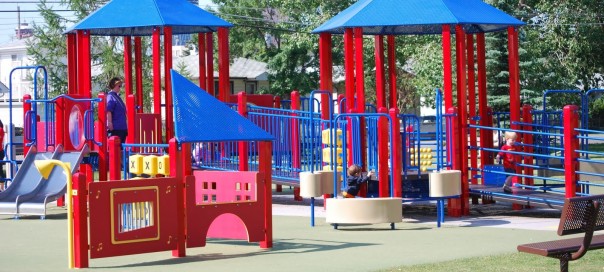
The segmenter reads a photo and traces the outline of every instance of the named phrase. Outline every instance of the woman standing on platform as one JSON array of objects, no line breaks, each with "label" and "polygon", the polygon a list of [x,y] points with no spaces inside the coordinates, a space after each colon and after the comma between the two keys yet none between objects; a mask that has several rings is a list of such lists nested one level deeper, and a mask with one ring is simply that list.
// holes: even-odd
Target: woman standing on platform
[{"label": "woman standing on platform", "polygon": [[125,104],[120,96],[120,90],[123,85],[123,81],[119,77],[115,77],[110,80],[108,85],[109,93],[108,91],[106,102],[106,111],[107,127],[108,137],[115,136],[119,136],[121,144],[125,143],[126,137],[128,132],[127,128],[126,109]]}]

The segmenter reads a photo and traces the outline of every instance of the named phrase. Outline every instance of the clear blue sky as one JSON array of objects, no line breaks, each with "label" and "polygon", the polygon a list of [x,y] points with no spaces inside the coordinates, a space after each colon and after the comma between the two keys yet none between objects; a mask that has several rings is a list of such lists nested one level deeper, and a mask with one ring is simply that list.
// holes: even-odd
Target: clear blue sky
[{"label": "clear blue sky", "polygon": [[[26,22],[30,24],[34,23],[38,24],[42,24],[43,20],[41,16],[38,12],[27,12],[25,11],[38,10],[37,5],[35,0],[0,0],[0,45],[9,42],[14,38],[18,20],[17,6],[24,12],[20,12],[21,22]],[[68,9],[58,4],[59,0],[48,0],[47,3],[55,9],[60,10]],[[213,6],[212,0],[199,0],[200,7],[204,8],[208,5]],[[76,19],[70,12],[62,12],[59,14],[71,19]]]}]

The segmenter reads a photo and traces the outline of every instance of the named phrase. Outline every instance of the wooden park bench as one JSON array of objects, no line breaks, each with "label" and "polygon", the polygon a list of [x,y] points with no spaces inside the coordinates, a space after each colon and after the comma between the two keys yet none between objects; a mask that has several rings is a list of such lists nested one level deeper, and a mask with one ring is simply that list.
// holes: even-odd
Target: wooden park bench
[{"label": "wooden park bench", "polygon": [[604,195],[596,195],[592,196],[566,198],[564,205],[558,229],[558,235],[563,235],[584,233],[583,237],[558,240],[527,244],[517,246],[518,251],[549,257],[560,259],[560,271],[568,271],[568,265],[569,261],[577,260],[586,254],[587,250],[599,249],[604,248],[604,234],[597,235],[593,235],[594,231],[600,230],[604,230]]}]

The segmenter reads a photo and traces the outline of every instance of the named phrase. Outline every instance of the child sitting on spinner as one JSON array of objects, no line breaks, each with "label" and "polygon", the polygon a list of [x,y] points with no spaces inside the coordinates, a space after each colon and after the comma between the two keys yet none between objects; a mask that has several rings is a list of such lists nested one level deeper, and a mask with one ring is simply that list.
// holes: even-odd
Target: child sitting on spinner
[{"label": "child sitting on spinner", "polygon": [[362,168],[358,165],[352,165],[348,168],[347,175],[348,173],[347,180],[347,190],[342,194],[346,198],[353,198],[357,197],[360,189],[360,185],[365,182],[369,180],[373,173],[372,171],[369,171],[366,177],[362,177]]},{"label": "child sitting on spinner", "polygon": [[[496,157],[496,161],[503,157],[503,161],[504,171],[507,173],[514,174],[516,173],[514,163],[514,154],[505,151],[516,151],[514,145],[518,135],[514,132],[508,132],[510,131],[504,133],[504,144],[501,149],[501,150]],[[512,176],[508,175],[504,183],[503,188],[504,193],[512,193]]]}]

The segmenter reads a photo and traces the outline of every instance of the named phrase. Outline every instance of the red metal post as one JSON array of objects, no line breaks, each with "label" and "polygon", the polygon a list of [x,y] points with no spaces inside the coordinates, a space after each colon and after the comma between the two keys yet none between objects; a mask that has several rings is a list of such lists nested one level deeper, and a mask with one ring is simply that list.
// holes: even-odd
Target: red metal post
[{"label": "red metal post", "polygon": [[[478,86],[478,94],[479,120],[479,125],[486,127],[488,126],[488,118],[491,118],[488,114],[487,95],[486,68],[486,61],[485,38],[484,33],[479,33],[477,36],[477,68],[478,72],[477,76]],[[480,145],[481,149],[480,154],[481,162],[481,166],[491,164],[491,152],[484,151],[483,149],[488,147],[489,139],[492,139],[492,130],[480,129]]]},{"label": "red metal post", "polygon": [[[469,119],[468,121],[471,126],[476,124],[474,117],[476,117],[476,101],[475,72],[474,68],[475,63],[474,52],[474,43],[473,34],[466,35],[467,68],[468,86],[468,101]],[[470,164],[472,169],[477,169],[478,165],[477,150],[473,148],[470,151]],[[469,129],[469,136],[470,146],[477,147],[477,129]],[[477,184],[477,179],[474,177],[478,174],[476,170],[472,170],[470,177],[472,184]]]},{"label": "red metal post", "polygon": [[[458,154],[462,153],[461,152],[460,142],[461,142],[459,123],[459,115],[457,115],[458,110],[454,107],[447,109],[447,115],[454,115],[451,119],[451,126],[452,124],[451,132],[453,136],[448,138],[447,143],[448,143],[447,150],[451,150],[450,154],[454,154],[452,157],[452,168],[458,170],[462,169],[464,162]],[[449,207],[447,211],[449,216],[459,217],[463,215],[463,201],[468,202],[469,190],[467,180],[465,183],[462,176],[462,197],[455,199],[449,199],[448,202]]]},{"label": "red metal post", "polygon": [[515,36],[517,33],[515,27],[508,27],[508,48],[509,56],[508,54],[509,73],[510,95],[510,113],[511,129],[518,129],[518,126],[514,122],[520,122],[520,94],[518,88],[518,72],[516,63],[518,62],[517,47]]},{"label": "red metal post", "polygon": [[152,50],[153,72],[153,113],[160,114],[161,116],[161,47],[160,34],[161,32],[159,27],[154,27],[152,35]]},{"label": "red metal post", "polygon": [[178,181],[177,195],[178,211],[177,220],[177,244],[176,249],[172,250],[172,257],[186,257],[186,223],[185,212],[186,204],[185,193],[186,189],[185,174],[183,170],[182,152],[181,150],[189,146],[179,146],[175,138],[171,138],[169,141],[170,173],[170,177],[175,177]]},{"label": "red metal post", "polygon": [[106,99],[105,94],[101,92],[98,94],[98,98],[102,100],[98,104],[98,116],[97,129],[99,132],[99,138],[95,140],[101,143],[101,145],[98,151],[99,158],[98,169],[98,177],[99,181],[107,181],[108,158],[108,150],[107,143],[108,145],[107,136],[107,131],[106,126],[107,122],[106,115]]},{"label": "red metal post", "polygon": [[442,37],[443,67],[443,71],[444,87],[443,85],[444,95],[445,109],[450,109],[453,105],[452,82],[452,60],[451,53],[451,36],[450,25],[442,25]]},{"label": "red metal post", "polygon": [[[532,154],[533,152],[533,134],[529,133],[525,133],[522,140],[524,145],[524,149],[525,153]],[[523,119],[522,117],[523,123],[532,124],[533,120],[532,111],[532,105],[523,105],[522,110]],[[529,155],[524,156],[524,164],[529,165],[534,164],[533,160],[533,156]],[[524,175],[532,176],[534,172],[532,167],[524,167]],[[532,178],[524,178],[524,184],[531,185],[535,184]],[[522,129],[528,131],[533,131],[533,126],[527,126]]]},{"label": "red metal post", "polygon": [[568,105],[563,108],[564,140],[564,157],[565,179],[565,198],[575,197],[579,187],[577,186],[578,176],[577,171],[579,170],[578,155],[576,151],[579,149],[579,145],[578,132],[577,132],[579,116],[578,115],[578,107],[575,105]]},{"label": "red metal post", "polygon": [[198,41],[199,63],[199,85],[201,89],[206,90],[207,83],[206,78],[206,48],[205,33],[199,33],[198,36]]},{"label": "red metal post", "polygon": [[[301,160],[300,145],[299,122],[296,118],[292,123],[292,138],[293,136],[292,143],[292,163],[294,168],[301,169]],[[291,109],[296,111],[300,111],[300,96],[298,91],[293,91],[291,94]],[[300,187],[294,187],[294,200],[299,201],[303,200],[300,194]],[[280,185],[277,185],[277,191],[279,192],[282,190]]]},{"label": "red metal post", "polygon": [[173,105],[172,96],[172,87],[170,70],[171,70],[173,66],[172,51],[172,27],[164,27],[164,77],[165,81],[164,85],[165,95],[165,123],[166,129],[165,133],[166,137],[166,142],[173,137],[174,133]]},{"label": "red metal post", "polygon": [[127,96],[132,94],[132,77],[133,79],[132,72],[132,41],[130,36],[125,36],[123,37],[124,47],[124,75],[125,95]]},{"label": "red metal post", "polygon": [[143,96],[143,88],[142,57],[142,42],[141,37],[135,37],[134,41],[135,61],[135,66],[136,84],[135,88],[136,92],[136,102],[137,108],[136,112],[141,113],[143,112],[144,99]]},{"label": "red metal post", "polygon": [[345,79],[346,101],[346,110],[354,109],[355,95],[355,77],[354,64],[355,66],[354,57],[354,51],[353,29],[346,27],[344,35],[344,51],[345,57],[344,61],[345,69]]},{"label": "red metal post", "polygon": [[214,83],[214,61],[213,52],[214,48],[213,39],[213,34],[212,32],[208,32],[207,34],[206,32],[206,68],[207,92],[211,94],[212,96],[216,96],[215,92]]},{"label": "red metal post", "polygon": [[[355,66],[356,92],[357,96],[355,113],[365,113],[365,93],[364,85],[363,44],[363,29],[359,27],[353,29],[354,36],[355,50]],[[361,163],[366,171],[367,161],[367,146],[366,139],[365,120],[362,116],[360,119],[360,137]]]},{"label": "red metal post", "polygon": [[83,95],[88,98],[91,98],[92,93],[91,78],[91,65],[90,42],[90,36],[88,31],[82,30],[78,30],[76,36],[77,34],[77,41],[78,55],[77,59],[78,63],[78,88],[77,93]]},{"label": "red metal post", "polygon": [[272,214],[272,182],[271,178],[272,160],[272,142],[268,141],[263,141],[258,143],[259,145],[259,163],[258,170],[264,177],[264,183],[262,188],[257,188],[260,190],[265,190],[264,210],[265,212],[264,224],[265,234],[264,241],[260,241],[260,248],[273,248]]},{"label": "red metal post", "polygon": [[87,200],[88,194],[86,182],[86,175],[78,172],[73,175],[72,182],[73,190],[74,192],[72,201],[73,209],[73,217],[74,223],[73,227],[74,257],[74,268],[89,268],[88,247],[88,221]]},{"label": "red metal post", "polygon": [[457,94],[458,112],[459,116],[458,120],[459,130],[460,134],[454,134],[459,136],[459,151],[458,155],[460,160],[460,167],[462,184],[462,194],[459,200],[461,205],[461,215],[469,215],[469,205],[468,200],[469,196],[467,159],[468,157],[468,144],[467,137],[468,133],[467,124],[468,120],[467,101],[467,87],[466,72],[465,68],[467,64],[465,54],[465,34],[462,25],[456,25],[455,30],[456,39],[457,83]]},{"label": "red metal post", "polygon": [[389,111],[389,114],[392,120],[391,128],[393,141],[391,145],[391,150],[393,158],[393,164],[391,167],[393,168],[394,176],[392,177],[393,181],[393,193],[394,197],[402,197],[402,179],[401,175],[402,171],[402,141],[400,131],[400,124],[398,116],[399,112],[397,107],[393,106]]},{"label": "red metal post", "polygon": [[77,84],[78,80],[77,70],[78,72],[77,61],[77,50],[76,35],[72,33],[67,34],[67,65],[68,75],[67,73],[68,79],[68,94],[76,94],[78,89],[78,85]]},{"label": "red metal post", "polygon": [[113,137],[109,137],[108,141],[109,155],[112,157],[108,160],[109,168],[109,180],[122,180],[121,173],[121,160],[122,162],[121,143],[119,137],[115,136],[111,136]]},{"label": "red metal post", "polygon": [[389,81],[389,95],[390,101],[389,106],[392,110],[392,108],[397,108],[398,97],[397,90],[397,75],[396,62],[395,43],[395,39],[394,35],[387,35],[388,49],[388,59]]},{"label": "red metal post", "polygon": [[126,97],[126,104],[127,108],[126,110],[127,116],[127,120],[128,134],[126,138],[126,143],[130,144],[134,144],[135,142],[135,132],[137,129],[135,126],[135,113],[136,115],[135,106],[135,99],[134,95],[131,94]]},{"label": "red metal post", "polygon": [[385,71],[384,64],[385,66],[384,51],[384,40],[382,35],[375,35],[375,46],[374,50],[375,58],[376,96],[376,106],[379,108],[383,107],[386,108],[385,78]]},{"label": "red metal post", "polygon": [[[248,171],[248,141],[238,141],[239,157],[239,171]],[[238,98],[238,105],[237,109],[239,114],[247,119],[248,112],[247,107],[247,97],[245,92],[239,92],[237,96]]]},{"label": "red metal post", "polygon": [[[26,93],[23,97],[23,114],[24,126],[23,143],[24,155],[27,155],[30,149],[29,142],[27,135],[33,132],[31,132],[32,128],[30,125],[30,120],[26,119],[26,114],[32,110],[32,106],[31,102],[24,102],[30,100],[32,100],[31,95],[27,94]],[[35,123],[31,125],[38,125]],[[34,120],[36,120],[35,118],[34,116]]]},{"label": "red metal post", "polygon": [[[389,161],[388,147],[389,141],[389,136],[388,132],[389,128],[388,119],[385,117],[379,117],[378,124],[378,171],[379,197],[386,197],[390,196],[389,191],[389,169],[388,165]],[[388,114],[388,110],[384,107],[378,108],[378,113]]]},{"label": "red metal post", "polygon": [[226,102],[230,93],[230,84],[229,61],[229,49],[228,38],[229,32],[228,28],[220,27],[218,29],[218,43],[219,65],[219,100],[225,102]]},{"label": "red metal post", "polygon": [[[327,33],[321,33],[319,38],[320,74],[320,89],[324,91],[333,92],[332,77],[333,72],[332,53],[332,39],[331,34]],[[330,118],[329,114],[330,100],[328,94],[321,94],[321,119],[326,120]]]}]

